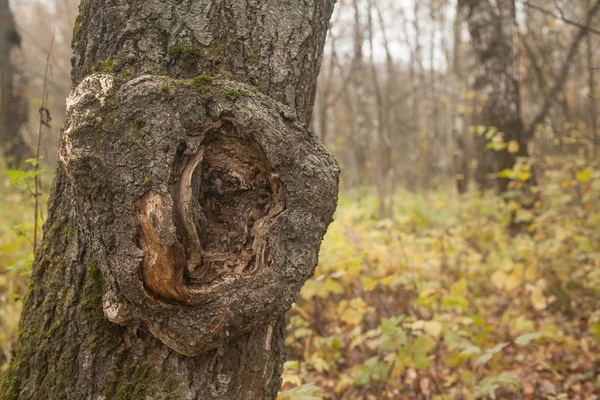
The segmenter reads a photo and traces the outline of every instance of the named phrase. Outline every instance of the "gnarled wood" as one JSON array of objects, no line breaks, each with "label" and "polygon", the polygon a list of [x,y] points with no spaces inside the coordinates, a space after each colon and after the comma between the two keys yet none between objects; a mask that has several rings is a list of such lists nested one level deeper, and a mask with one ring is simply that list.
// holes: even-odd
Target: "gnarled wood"
[{"label": "gnarled wood", "polygon": [[[60,158],[44,230],[45,236],[33,267],[31,288],[25,303],[18,342],[0,390],[2,400],[57,399],[274,399],[279,388],[285,355],[283,315],[305,279],[313,273],[320,241],[336,203],[337,165],[304,126],[310,119],[321,54],[333,1],[314,2],[246,0],[151,1],[83,0],[75,30],[74,89],[68,103],[69,115],[60,143]],[[230,213],[248,211],[243,219],[232,220]],[[189,80],[205,72],[216,78],[211,84],[207,76]]]}]

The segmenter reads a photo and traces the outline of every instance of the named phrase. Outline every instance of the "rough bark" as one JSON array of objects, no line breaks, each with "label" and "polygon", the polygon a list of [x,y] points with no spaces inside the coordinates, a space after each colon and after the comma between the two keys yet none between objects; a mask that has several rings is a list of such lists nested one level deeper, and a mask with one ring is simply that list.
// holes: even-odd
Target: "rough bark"
[{"label": "rough bark", "polygon": [[28,104],[25,97],[17,94],[14,85],[15,70],[12,64],[11,52],[20,45],[20,37],[16,29],[11,12],[9,8],[8,0],[0,0],[0,149],[9,168],[15,169],[23,166],[23,161],[34,156],[24,139],[24,133],[27,129],[27,122]]},{"label": "rough bark", "polygon": [[25,301],[18,341],[0,393],[2,399],[274,399],[279,388],[285,355],[283,315],[316,265],[319,245],[336,205],[338,168],[332,158],[306,127],[310,119],[322,50],[333,2],[212,0],[194,1],[125,1],[83,0],[75,29],[73,82],[75,87],[70,97],[43,243],[35,258],[30,289]]},{"label": "rough bark", "polygon": [[[486,148],[487,140],[484,135],[477,138],[478,168],[476,172],[476,180],[480,188],[487,188],[490,174],[512,168],[517,156],[527,156],[527,140],[521,114],[519,86],[515,69],[515,57],[513,44],[515,5],[513,0],[499,0],[495,2],[488,0],[459,0],[459,5],[464,13],[471,36],[471,42],[479,61],[476,74],[475,88],[487,97],[480,115],[475,118],[476,123],[490,129],[494,128],[503,134],[504,142],[516,141],[519,145],[519,151],[515,154],[510,154],[507,149],[491,153]],[[498,187],[500,191],[506,190],[507,179],[498,179]]]}]

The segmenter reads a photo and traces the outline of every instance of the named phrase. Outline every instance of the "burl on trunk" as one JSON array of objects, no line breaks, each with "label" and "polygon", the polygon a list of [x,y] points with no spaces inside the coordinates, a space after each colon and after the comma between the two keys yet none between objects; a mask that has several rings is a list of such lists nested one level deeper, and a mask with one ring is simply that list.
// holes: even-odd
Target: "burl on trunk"
[{"label": "burl on trunk", "polygon": [[[196,356],[221,345],[232,337],[269,322],[289,309],[305,280],[313,274],[321,241],[335,209],[338,178],[335,162],[312,133],[300,124],[290,109],[244,84],[202,76],[189,81],[155,76],[141,76],[121,85],[112,75],[94,74],[83,80],[69,97],[66,127],[58,153],[68,181],[80,195],[75,197],[75,207],[82,212],[95,261],[104,278],[103,310],[106,317],[117,324],[143,324],[161,341],[181,354]],[[107,210],[112,210],[112,219],[99,221]]]},{"label": "burl on trunk", "polygon": [[326,32],[334,1],[200,0],[83,0],[74,32],[73,90],[68,100],[67,121],[60,140],[59,159],[42,243],[33,266],[31,286],[24,305],[18,341],[2,383],[0,398],[4,400],[272,399],[278,394],[285,355],[285,314],[305,281],[315,270],[320,243],[336,207],[339,169],[331,156],[308,129]]}]

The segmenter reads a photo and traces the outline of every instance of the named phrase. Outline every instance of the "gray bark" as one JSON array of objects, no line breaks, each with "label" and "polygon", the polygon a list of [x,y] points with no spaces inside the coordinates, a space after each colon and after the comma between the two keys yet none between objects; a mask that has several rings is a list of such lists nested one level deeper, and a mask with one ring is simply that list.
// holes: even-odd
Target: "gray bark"
[{"label": "gray bark", "polygon": [[12,64],[11,52],[20,45],[20,37],[16,29],[9,6],[8,0],[0,0],[0,149],[9,168],[15,169],[23,166],[23,161],[34,156],[32,152],[25,141],[23,133],[27,131],[27,122],[28,104],[25,97],[17,94],[14,85],[15,70]]},{"label": "gray bark", "polygon": [[[475,88],[487,96],[482,113],[475,119],[477,124],[486,126],[488,129],[494,127],[504,134],[504,142],[515,141],[519,144],[519,151],[515,156],[506,150],[491,152],[485,148],[487,141],[485,137],[478,137],[476,141],[478,161],[478,168],[475,178],[480,188],[484,189],[488,187],[490,174],[512,168],[517,156],[527,156],[527,140],[524,125],[521,116],[521,109],[519,87],[515,69],[515,57],[513,45],[515,5],[513,0],[499,0],[495,2],[488,0],[459,0],[459,5],[464,13],[470,31],[472,44],[479,61],[476,76]],[[507,179],[498,179],[498,189],[504,192],[508,183]]]},{"label": "gray bark", "polygon": [[70,97],[43,243],[35,258],[30,289],[26,298],[17,345],[2,384],[0,399],[274,399],[279,388],[285,353],[285,313],[316,266],[319,247],[337,201],[338,169],[335,161],[306,127],[310,120],[322,50],[334,2],[208,1],[131,1],[83,0],[75,29],[73,82],[75,87]]}]

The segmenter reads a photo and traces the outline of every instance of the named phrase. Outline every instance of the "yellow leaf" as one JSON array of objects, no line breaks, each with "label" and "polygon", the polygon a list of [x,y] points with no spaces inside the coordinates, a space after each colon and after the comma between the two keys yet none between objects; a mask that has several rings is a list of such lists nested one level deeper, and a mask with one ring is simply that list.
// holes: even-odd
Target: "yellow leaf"
[{"label": "yellow leaf", "polygon": [[429,287],[422,290],[419,295],[419,298],[426,298],[437,292],[437,289],[435,288]]},{"label": "yellow leaf", "polygon": [[326,371],[329,371],[329,364],[322,358],[317,354],[315,352],[311,357],[309,363],[320,373],[322,373]]},{"label": "yellow leaf", "polygon": [[302,385],[302,382],[299,376],[295,375],[287,374],[287,373],[283,375],[283,387],[287,384],[292,384],[292,385],[297,387]]},{"label": "yellow leaf", "polygon": [[492,274],[491,279],[491,280],[495,287],[499,289],[503,289],[505,287],[507,278],[507,274],[505,272],[501,271],[497,271]]},{"label": "yellow leaf", "polygon": [[509,275],[506,278],[505,282],[505,286],[504,286],[507,291],[510,291],[514,289],[520,285],[522,281],[522,276],[523,276],[522,272],[514,272]]},{"label": "yellow leaf", "polygon": [[344,301],[340,302],[340,306],[337,310],[343,310],[341,314],[340,319],[347,324],[351,326],[357,325],[362,321],[364,317],[367,312],[367,305],[362,298],[358,297],[353,299],[348,303]]},{"label": "yellow leaf", "polygon": [[531,302],[535,309],[539,311],[543,310],[547,308],[547,300],[543,293],[541,289],[536,287],[532,290],[531,297]]},{"label": "yellow leaf", "polygon": [[509,141],[508,146],[507,145],[508,150],[511,154],[515,154],[519,151],[520,147],[518,142],[514,140],[510,140],[512,141]]},{"label": "yellow leaf", "polygon": [[436,321],[429,321],[419,320],[414,322],[410,325],[411,329],[416,330],[422,330],[432,336],[437,338],[441,334],[442,326],[440,322]]},{"label": "yellow leaf", "polygon": [[398,278],[399,277],[393,276],[388,276],[386,277],[381,279],[380,282],[383,285],[392,288],[396,285]]},{"label": "yellow leaf", "polygon": [[501,261],[500,266],[500,270],[501,270],[508,273],[509,272],[513,271],[514,267],[514,263],[512,259],[510,258],[505,258]]},{"label": "yellow leaf", "polygon": [[508,203],[509,208],[514,212],[518,211],[521,207],[520,203],[516,202],[518,201],[510,200]]},{"label": "yellow leaf", "polygon": [[352,387],[354,383],[354,379],[353,379],[349,376],[345,374],[342,374],[336,385],[334,389],[335,393],[339,394],[344,392],[348,389]]},{"label": "yellow leaf", "polygon": [[442,330],[442,325],[440,322],[436,321],[426,321],[424,325],[424,330],[433,337],[437,339],[440,335]]},{"label": "yellow leaf", "polygon": [[377,280],[376,280],[372,278],[367,278],[362,281],[362,285],[365,292],[370,292],[374,290],[377,285]]},{"label": "yellow leaf", "polygon": [[588,169],[586,170],[580,171],[576,176],[577,180],[578,180],[581,182],[586,182],[591,178],[593,171],[592,171]]}]

